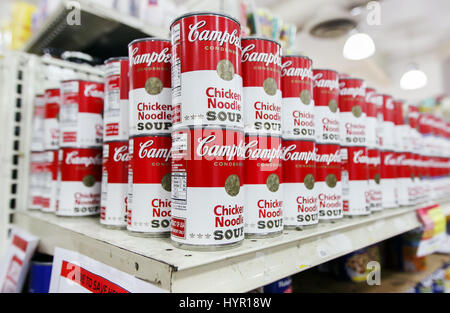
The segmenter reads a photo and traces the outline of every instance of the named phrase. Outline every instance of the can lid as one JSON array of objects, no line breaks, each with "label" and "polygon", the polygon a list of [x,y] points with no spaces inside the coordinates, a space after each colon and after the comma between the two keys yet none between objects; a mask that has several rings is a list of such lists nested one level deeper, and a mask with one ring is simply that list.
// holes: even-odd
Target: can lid
[{"label": "can lid", "polygon": [[312,59],[306,56],[298,54],[297,55],[293,54],[290,54],[286,55],[282,55],[282,57],[294,57],[307,59],[311,61],[312,63]]},{"label": "can lid", "polygon": [[105,63],[103,64],[109,64],[107,63],[123,60],[128,60],[128,57],[124,57],[125,56],[121,57],[113,57],[109,58],[103,62]]},{"label": "can lid", "polygon": [[139,38],[132,41],[128,44],[128,48],[129,47],[134,44],[139,42],[146,41],[158,41],[169,42],[170,44],[170,40],[168,39],[153,37],[146,37],[144,38]]},{"label": "can lid", "polygon": [[170,27],[168,28],[172,28],[173,24],[177,22],[179,20],[188,17],[198,15],[212,15],[225,17],[230,19],[235,22],[240,26],[240,22],[235,18],[227,14],[223,13],[212,12],[206,11],[201,11],[197,12],[192,12],[184,14],[176,18],[170,23]]},{"label": "can lid", "polygon": [[263,40],[273,42],[280,46],[281,46],[281,43],[274,39],[262,37],[263,36],[254,35],[250,35],[252,36],[248,36],[241,38],[241,41],[246,40],[255,40],[253,39],[259,40]]},{"label": "can lid", "polygon": [[326,68],[313,68],[313,71],[328,71],[333,72],[337,74],[339,73],[335,70],[330,69]]}]

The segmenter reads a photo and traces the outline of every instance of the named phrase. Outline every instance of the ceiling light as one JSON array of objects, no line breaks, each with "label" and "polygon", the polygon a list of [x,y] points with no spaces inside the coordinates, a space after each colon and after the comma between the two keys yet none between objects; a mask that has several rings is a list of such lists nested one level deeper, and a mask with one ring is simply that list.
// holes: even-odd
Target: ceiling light
[{"label": "ceiling light", "polygon": [[369,35],[364,33],[356,32],[349,37],[346,42],[343,49],[343,54],[346,59],[355,60],[361,60],[369,57],[373,55],[375,51],[375,45],[372,39]]},{"label": "ceiling light", "polygon": [[403,74],[400,80],[400,85],[402,89],[407,90],[413,90],[423,88],[427,83],[427,78],[426,74],[422,71],[415,65],[411,65],[409,69]]}]

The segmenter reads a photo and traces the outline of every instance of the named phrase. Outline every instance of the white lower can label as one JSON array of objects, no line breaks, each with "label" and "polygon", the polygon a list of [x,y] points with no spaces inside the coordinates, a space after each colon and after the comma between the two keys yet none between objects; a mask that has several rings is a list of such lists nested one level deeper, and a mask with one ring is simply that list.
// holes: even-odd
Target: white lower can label
[{"label": "white lower can label", "polygon": [[56,211],[57,196],[58,176],[58,150],[45,151],[45,164],[43,176],[43,184],[42,211],[51,213]]}]

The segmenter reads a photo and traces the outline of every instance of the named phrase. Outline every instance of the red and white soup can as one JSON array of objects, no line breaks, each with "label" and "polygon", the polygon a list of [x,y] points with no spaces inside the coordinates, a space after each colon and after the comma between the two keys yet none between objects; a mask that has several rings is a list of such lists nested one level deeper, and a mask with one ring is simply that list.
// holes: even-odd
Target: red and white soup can
[{"label": "red and white soup can", "polygon": [[233,18],[222,14],[210,13],[193,13],[184,15],[178,18],[171,24],[172,56],[172,101],[174,108],[173,121],[174,125],[190,126],[195,125],[219,125],[241,129],[244,125],[241,55],[241,28],[239,22]]},{"label": "red and white soup can", "polygon": [[396,152],[392,151],[381,151],[381,177],[382,199],[382,205],[383,209],[395,208],[398,204],[397,199],[397,181],[398,171],[397,167],[398,161]]},{"label": "red and white soup can", "polygon": [[223,249],[232,247],[241,243],[244,238],[244,178],[245,138],[242,130],[230,130],[219,127],[202,128],[183,128],[173,132],[172,161],[172,218],[171,237],[174,245],[187,249]]},{"label": "red and white soup can", "polygon": [[282,132],[281,127],[282,100],[281,89],[281,45],[275,41],[268,39],[250,37],[243,38],[241,43],[242,49],[242,66],[244,118],[244,128],[245,132],[254,134],[259,133],[281,136]]},{"label": "red and white soup can", "polygon": [[169,236],[170,232],[171,204],[171,147],[172,141],[170,135],[151,135],[147,136],[136,136],[129,139],[129,167],[128,182],[129,184],[127,206],[127,229],[132,235],[153,237],[164,236]]},{"label": "red and white soup can", "polygon": [[394,133],[395,129],[395,116],[394,105],[393,101],[392,96],[383,94],[383,108],[382,106],[383,112],[382,135],[382,144],[381,149],[385,151],[395,151],[395,137]]},{"label": "red and white soup can", "polygon": [[342,171],[341,164],[340,145],[334,144],[320,144],[316,143],[315,153],[316,161],[316,177],[314,189],[317,189],[317,204],[319,212],[319,221],[329,221],[343,218],[344,214],[343,209],[341,177]]},{"label": "red and white soup can", "polygon": [[172,126],[172,111],[171,66],[171,45],[169,40],[150,38],[144,38],[132,41],[128,46],[129,52],[129,76],[130,80],[129,85],[129,133],[130,137],[136,136],[158,134],[170,134]]},{"label": "red and white soup can", "polygon": [[283,176],[282,165],[282,141],[280,136],[254,135],[245,134],[245,146],[246,144],[244,167],[245,174],[244,179],[245,199],[244,222],[245,237],[273,237],[281,234],[283,230],[283,187],[282,180]]},{"label": "red and white soup can", "polygon": [[45,109],[45,95],[36,95],[34,102],[33,117],[32,121],[31,144],[31,151],[44,151],[44,131]]},{"label": "red and white soup can", "polygon": [[44,183],[43,177],[45,162],[45,152],[31,152],[30,159],[29,181],[28,200],[28,209],[33,210],[41,210],[42,208],[43,182]]},{"label": "red and white soup can", "polygon": [[52,213],[56,211],[57,206],[58,188],[58,175],[59,171],[58,150],[49,150],[44,152],[45,156],[44,155],[43,182],[43,187],[42,206],[41,211]]},{"label": "red and white soup can", "polygon": [[58,196],[58,200],[56,214],[60,216],[82,216],[95,215],[100,213],[101,190],[102,166],[102,147],[82,148],[68,148],[64,147],[59,150],[59,168],[60,174]]},{"label": "red and white soup can", "polygon": [[61,96],[62,102],[59,115],[60,137],[60,147],[101,147],[103,140],[103,120],[104,98],[104,84],[100,82],[79,80],[70,80],[68,81],[63,81],[61,85]]},{"label": "red and white soup can", "polygon": [[59,148],[59,136],[60,132],[59,125],[59,117],[61,101],[61,95],[59,87],[48,89],[45,92],[45,108],[44,131],[44,150],[54,150]]},{"label": "red and white soup can", "polygon": [[314,141],[300,140],[283,140],[283,179],[284,197],[283,204],[284,224],[286,228],[302,228],[314,225],[318,223],[317,186],[316,162],[315,145]]},{"label": "red and white soup can", "polygon": [[315,137],[314,112],[313,81],[312,60],[304,56],[283,56],[282,61],[281,81],[282,91],[282,133],[283,139],[315,141]]},{"label": "red and white soup can", "polygon": [[368,189],[368,180],[369,176],[367,160],[367,148],[363,147],[342,147],[341,150],[342,174],[341,178],[342,184],[342,194],[344,215],[349,216],[361,216],[370,214],[370,209],[366,198]]},{"label": "red and white soup can", "polygon": [[352,78],[341,78],[339,81],[340,85],[339,94],[339,108],[340,112],[339,114],[341,135],[340,136],[342,146],[367,146],[366,115],[366,90],[364,81],[362,79]]},{"label": "red and white soup can", "polygon": [[379,149],[370,149],[370,147],[367,151],[368,180],[368,189],[366,193],[366,198],[368,206],[371,212],[379,212],[383,210],[382,203],[381,175],[381,153]]},{"label": "red and white soup can", "polygon": [[314,112],[316,143],[325,144],[340,144],[340,133],[339,110],[339,80],[337,71],[322,69],[313,69],[313,81],[314,87],[313,91],[314,101]]},{"label": "red and white soup can", "polygon": [[128,57],[120,57],[116,58],[111,58],[105,61],[105,95],[103,119],[103,142],[128,140],[129,136],[129,80],[128,76],[129,70],[129,64]]},{"label": "red and white soup can", "polygon": [[100,223],[110,228],[126,228],[127,224],[126,211],[126,206],[128,194],[128,169],[129,153],[128,155],[129,144],[128,140],[124,141],[110,141],[103,144],[102,184],[101,193],[101,200]]}]

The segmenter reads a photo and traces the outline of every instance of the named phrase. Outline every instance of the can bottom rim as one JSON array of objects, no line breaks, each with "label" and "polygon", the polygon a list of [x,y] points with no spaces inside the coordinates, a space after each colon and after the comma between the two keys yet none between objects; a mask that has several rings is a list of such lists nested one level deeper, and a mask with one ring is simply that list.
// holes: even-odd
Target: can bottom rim
[{"label": "can bottom rim", "polygon": [[171,240],[172,245],[173,245],[177,248],[184,250],[191,251],[199,251],[206,252],[210,251],[212,252],[217,251],[221,251],[230,249],[235,248],[241,245],[243,245],[242,244],[244,240],[241,240],[237,242],[233,243],[226,244],[220,245],[194,245],[182,243],[177,242],[173,240]]}]

